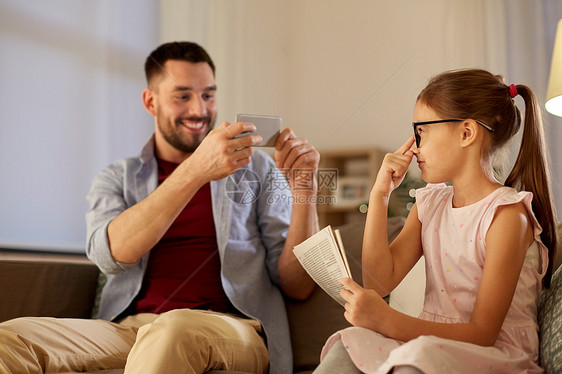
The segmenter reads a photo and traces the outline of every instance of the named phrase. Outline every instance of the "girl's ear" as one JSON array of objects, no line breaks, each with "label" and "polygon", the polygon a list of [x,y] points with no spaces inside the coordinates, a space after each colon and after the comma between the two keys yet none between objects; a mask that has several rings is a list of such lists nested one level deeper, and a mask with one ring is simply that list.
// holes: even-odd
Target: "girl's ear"
[{"label": "girl's ear", "polygon": [[145,108],[151,115],[156,116],[155,103],[154,101],[156,100],[155,96],[155,92],[150,88],[145,88],[142,93],[142,101]]},{"label": "girl's ear", "polygon": [[462,133],[461,146],[465,147],[473,144],[476,140],[478,134],[479,126],[474,120],[468,119],[462,123]]}]

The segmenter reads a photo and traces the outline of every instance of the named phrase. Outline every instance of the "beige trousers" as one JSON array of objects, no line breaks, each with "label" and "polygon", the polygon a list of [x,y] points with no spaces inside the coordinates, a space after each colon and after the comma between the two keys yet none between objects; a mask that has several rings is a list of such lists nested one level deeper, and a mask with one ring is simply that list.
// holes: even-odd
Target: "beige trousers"
[{"label": "beige trousers", "polygon": [[29,317],[14,319],[0,324],[0,373],[44,373],[92,371],[108,369],[125,368],[125,373],[203,373],[213,369],[236,370],[254,373],[268,373],[269,357],[263,338],[259,334],[262,328],[258,322],[236,316],[200,310],[179,309],[160,314],[141,314],[128,317],[118,324],[101,320],[71,319],[60,319],[41,317]]}]

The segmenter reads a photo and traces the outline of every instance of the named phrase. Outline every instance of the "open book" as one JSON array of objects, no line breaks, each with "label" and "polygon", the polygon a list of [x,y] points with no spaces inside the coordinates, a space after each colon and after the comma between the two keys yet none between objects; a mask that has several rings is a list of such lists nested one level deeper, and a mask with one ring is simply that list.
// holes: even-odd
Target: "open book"
[{"label": "open book", "polygon": [[340,295],[342,288],[340,281],[341,278],[352,278],[339,230],[332,230],[331,226],[328,226],[304,241],[300,244],[295,246],[293,250],[296,257],[303,267],[311,277],[325,292],[342,305],[345,305],[345,301]]}]

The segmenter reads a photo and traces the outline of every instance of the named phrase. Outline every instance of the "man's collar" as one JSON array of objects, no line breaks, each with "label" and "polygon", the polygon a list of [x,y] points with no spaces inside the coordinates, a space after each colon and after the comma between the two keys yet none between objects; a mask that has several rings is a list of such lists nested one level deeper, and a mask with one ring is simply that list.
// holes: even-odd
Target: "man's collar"
[{"label": "man's collar", "polygon": [[155,158],[155,136],[153,133],[152,135],[147,143],[146,143],[141,152],[140,158],[143,163],[146,163],[151,160]]}]

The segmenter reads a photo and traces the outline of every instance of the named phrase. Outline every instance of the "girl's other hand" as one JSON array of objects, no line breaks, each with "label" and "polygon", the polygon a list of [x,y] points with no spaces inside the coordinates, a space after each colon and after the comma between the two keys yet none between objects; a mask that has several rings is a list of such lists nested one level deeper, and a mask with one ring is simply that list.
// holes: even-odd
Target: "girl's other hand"
[{"label": "girl's other hand", "polygon": [[348,322],[355,326],[367,328],[379,333],[379,327],[382,322],[384,325],[384,312],[388,310],[388,305],[378,293],[370,289],[366,289],[362,287],[350,278],[343,278],[340,282],[344,287],[340,294],[346,302],[344,316]]},{"label": "girl's other hand", "polygon": [[403,180],[414,155],[412,148],[415,141],[414,134],[408,138],[408,139],[396,152],[386,154],[379,171],[374,185],[371,194],[375,193],[381,197],[388,198],[391,192],[398,187]]}]

